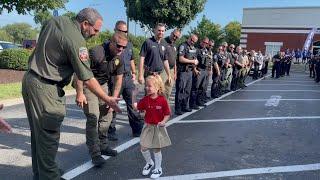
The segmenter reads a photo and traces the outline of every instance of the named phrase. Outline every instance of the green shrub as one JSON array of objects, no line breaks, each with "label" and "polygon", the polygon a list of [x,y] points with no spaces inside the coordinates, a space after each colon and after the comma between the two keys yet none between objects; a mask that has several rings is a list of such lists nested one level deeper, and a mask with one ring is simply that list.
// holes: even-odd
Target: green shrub
[{"label": "green shrub", "polygon": [[28,60],[31,53],[31,51],[24,49],[4,49],[0,54],[0,68],[5,69],[23,70],[27,70],[28,66]]}]

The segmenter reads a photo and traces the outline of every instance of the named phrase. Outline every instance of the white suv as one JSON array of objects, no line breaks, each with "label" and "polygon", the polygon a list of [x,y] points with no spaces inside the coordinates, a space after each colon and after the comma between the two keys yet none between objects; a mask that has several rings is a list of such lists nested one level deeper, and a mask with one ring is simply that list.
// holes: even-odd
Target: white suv
[{"label": "white suv", "polygon": [[1,41],[0,42],[0,52],[4,50],[4,49],[15,48],[19,48],[19,46],[11,42]]}]

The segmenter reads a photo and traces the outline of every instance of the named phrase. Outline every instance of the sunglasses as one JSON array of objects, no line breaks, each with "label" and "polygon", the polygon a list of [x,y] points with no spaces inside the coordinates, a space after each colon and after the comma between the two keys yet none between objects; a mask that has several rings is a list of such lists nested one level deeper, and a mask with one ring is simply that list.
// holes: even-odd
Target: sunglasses
[{"label": "sunglasses", "polygon": [[118,29],[116,30],[124,33],[127,33],[129,31],[125,31]]},{"label": "sunglasses", "polygon": [[119,49],[122,48],[124,49],[128,46],[123,46],[119,44],[115,43],[117,48]]},{"label": "sunglasses", "polygon": [[173,36],[173,38],[178,39],[180,37],[174,34],[172,34]]}]

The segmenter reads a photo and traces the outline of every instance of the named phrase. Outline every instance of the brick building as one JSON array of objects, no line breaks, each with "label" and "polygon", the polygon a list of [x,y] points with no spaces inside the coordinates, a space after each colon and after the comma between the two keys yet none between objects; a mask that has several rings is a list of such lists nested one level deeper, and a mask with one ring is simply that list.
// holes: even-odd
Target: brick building
[{"label": "brick building", "polygon": [[[312,28],[320,28],[320,7],[281,7],[277,8],[244,8],[243,11],[242,27],[241,32],[240,44],[243,48],[259,50],[266,53],[274,54],[279,50],[283,51],[287,49],[302,49],[308,35]],[[313,45],[320,45],[320,35],[318,31],[314,34]]]}]

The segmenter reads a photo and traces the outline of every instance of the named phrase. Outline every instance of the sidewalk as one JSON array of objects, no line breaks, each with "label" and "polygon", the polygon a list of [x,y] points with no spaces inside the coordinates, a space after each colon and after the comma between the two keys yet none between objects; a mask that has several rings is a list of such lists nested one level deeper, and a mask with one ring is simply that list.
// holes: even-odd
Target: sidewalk
[{"label": "sidewalk", "polygon": [[[3,103],[5,107],[11,106],[19,104],[23,104],[23,98],[21,97],[19,98],[9,99],[1,100],[0,102],[2,105]],[[76,93],[77,92],[73,89],[70,89],[65,91],[65,95],[68,96],[75,95]]]}]

